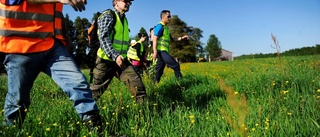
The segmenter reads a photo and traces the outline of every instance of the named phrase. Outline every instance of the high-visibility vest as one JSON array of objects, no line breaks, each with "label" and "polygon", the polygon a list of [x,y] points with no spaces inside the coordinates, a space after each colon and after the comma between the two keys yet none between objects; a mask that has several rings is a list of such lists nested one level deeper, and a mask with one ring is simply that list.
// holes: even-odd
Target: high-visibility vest
[{"label": "high-visibility vest", "polygon": [[160,51],[165,51],[169,52],[170,40],[170,32],[168,28],[164,23],[160,22],[159,24],[161,24],[164,28],[163,34],[162,36],[158,38],[157,43],[157,50]]},{"label": "high-visibility vest", "polygon": [[7,6],[1,3],[0,4],[0,51],[7,53],[31,53],[45,51],[53,47],[55,38],[60,40],[65,46],[66,44],[63,35],[62,27],[63,15],[62,11],[63,5],[62,3],[33,4],[28,3],[27,1],[23,1],[20,5]]},{"label": "high-visibility vest", "polygon": [[139,59],[137,52],[137,49],[133,48],[133,46],[135,46],[138,42],[140,45],[140,56],[142,56],[144,50],[144,46],[143,46],[142,42],[139,41],[135,43],[131,46],[130,47],[127,53],[128,60],[129,59],[131,59],[135,60],[140,61],[140,57]]},{"label": "high-visibility vest", "polygon": [[[113,31],[110,35],[110,40],[111,38],[113,48],[121,55],[125,58],[127,57],[127,53],[129,44],[129,31],[127,19],[125,17],[122,25],[122,23],[120,18],[116,12],[116,22],[114,27],[115,31]],[[105,53],[101,47],[98,49],[97,56],[98,56],[103,59],[113,61],[113,60],[108,57]],[[111,11],[107,10],[100,15],[100,17],[105,14]],[[98,33],[100,33],[99,31],[98,29]]]}]

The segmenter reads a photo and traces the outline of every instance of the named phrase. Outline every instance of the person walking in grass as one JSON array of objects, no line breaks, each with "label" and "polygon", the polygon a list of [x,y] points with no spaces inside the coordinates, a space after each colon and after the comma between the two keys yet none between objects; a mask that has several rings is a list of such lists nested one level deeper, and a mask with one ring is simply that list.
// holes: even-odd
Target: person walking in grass
[{"label": "person walking in grass", "polygon": [[68,4],[72,6],[76,12],[85,10],[86,0],[80,0],[76,1],[72,0],[11,0],[1,1],[0,6],[1,15],[0,22],[1,26],[0,33],[0,52],[7,53],[4,62],[8,77],[8,91],[6,95],[4,106],[4,115],[3,126],[17,125],[18,127],[22,126],[26,116],[26,111],[31,103],[30,96],[30,92],[35,80],[41,71],[52,78],[69,97],[81,119],[85,122],[90,129],[97,127],[100,131],[102,125],[98,107],[92,97],[92,92],[89,87],[86,77],[82,73],[71,56],[68,52],[66,47],[73,45],[67,35],[62,12],[63,4]]},{"label": "person walking in grass", "polygon": [[100,42],[100,48],[98,49],[97,56],[96,65],[93,71],[93,83],[90,88],[93,90],[93,97],[98,100],[102,94],[103,94],[114,77],[116,77],[125,84],[130,91],[131,95],[137,100],[142,101],[146,96],[146,90],[141,78],[133,68],[132,65],[127,58],[127,53],[129,46],[129,33],[128,22],[125,13],[128,12],[130,7],[132,3],[132,0],[112,0],[113,4],[114,10],[107,10],[102,13],[97,20],[98,24],[98,35]]},{"label": "person walking in grass", "polygon": [[132,63],[132,65],[134,69],[138,74],[142,75],[143,74],[143,70],[144,68],[145,70],[147,61],[146,56],[146,48],[143,44],[143,43],[146,39],[147,38],[147,34],[141,33],[139,33],[138,36],[140,38],[139,41],[135,41],[135,40],[132,42],[127,54],[128,58]]},{"label": "person walking in grass", "polygon": [[153,29],[154,33],[152,40],[153,42],[152,47],[153,45],[153,60],[157,60],[155,70],[156,68],[156,75],[155,73],[154,83],[159,83],[160,79],[163,74],[164,69],[166,65],[174,70],[175,77],[177,78],[181,78],[182,76],[179,63],[169,54],[169,51],[170,41],[180,41],[184,39],[189,39],[188,35],[185,35],[181,37],[175,38],[172,37],[169,30],[167,25],[170,21],[171,15],[169,10],[162,10],[160,14],[161,22],[160,22],[155,26],[154,31]]}]

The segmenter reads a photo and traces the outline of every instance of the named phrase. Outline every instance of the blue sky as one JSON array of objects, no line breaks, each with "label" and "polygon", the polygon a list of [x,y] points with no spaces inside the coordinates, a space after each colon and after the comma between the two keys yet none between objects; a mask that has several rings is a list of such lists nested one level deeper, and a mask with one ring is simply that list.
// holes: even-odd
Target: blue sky
[{"label": "blue sky", "polygon": [[[131,36],[136,35],[143,26],[147,31],[154,26],[160,21],[160,12],[164,9],[170,10],[172,15],[178,15],[179,18],[187,23],[187,25],[199,28],[203,31],[203,38],[200,39],[204,48],[209,37],[212,33],[220,40],[222,48],[231,51],[235,57],[244,54],[267,53],[272,53],[276,51],[269,45],[274,45],[271,36],[271,32],[277,37],[282,52],[290,49],[316,45],[320,43],[320,0],[218,0],[134,0],[129,12],[126,14],[129,21],[129,25],[131,32]],[[94,12],[101,11],[112,7],[111,0],[88,0],[85,11],[81,12],[75,12],[70,5],[66,5],[64,9],[64,14],[68,13],[72,21],[78,16],[91,20]]]}]

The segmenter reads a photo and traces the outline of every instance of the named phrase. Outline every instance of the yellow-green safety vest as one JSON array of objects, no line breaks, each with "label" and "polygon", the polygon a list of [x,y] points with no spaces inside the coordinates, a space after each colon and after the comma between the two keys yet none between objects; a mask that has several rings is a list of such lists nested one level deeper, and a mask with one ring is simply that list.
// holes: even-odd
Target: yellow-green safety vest
[{"label": "yellow-green safety vest", "polygon": [[[129,42],[129,31],[127,19],[125,17],[122,25],[122,23],[120,18],[116,12],[116,22],[114,27],[115,31],[112,31],[111,35],[110,33],[110,40],[111,38],[113,48],[117,51],[125,58],[127,57],[127,54]],[[103,59],[113,61],[112,59],[108,57],[102,49],[101,47],[100,47],[97,52],[97,56]],[[104,14],[112,12],[113,11],[107,10],[106,10],[98,17],[100,17]],[[98,34],[100,33],[98,29]]]},{"label": "yellow-green safety vest", "polygon": [[164,23],[160,22],[159,24],[161,24],[164,28],[163,34],[159,39],[158,37],[157,44],[157,50],[160,51],[165,51],[169,52],[170,40],[170,33],[168,28]]},{"label": "yellow-green safety vest", "polygon": [[137,50],[134,48],[132,47],[135,46],[138,42],[140,45],[140,55],[142,56],[144,50],[144,46],[143,46],[142,42],[139,41],[135,43],[131,46],[130,46],[128,51],[127,54],[128,59],[132,59],[135,60],[140,61],[140,59],[137,54]]}]

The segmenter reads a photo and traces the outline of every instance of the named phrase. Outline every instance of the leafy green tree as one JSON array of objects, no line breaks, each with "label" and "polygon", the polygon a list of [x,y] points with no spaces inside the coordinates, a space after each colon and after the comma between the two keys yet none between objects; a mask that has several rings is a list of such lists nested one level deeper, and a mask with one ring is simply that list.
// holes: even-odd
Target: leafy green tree
[{"label": "leafy green tree", "polygon": [[210,60],[214,60],[216,58],[221,56],[221,49],[222,51],[221,43],[218,39],[214,34],[211,34],[207,42],[207,47],[206,45],[205,49],[208,53],[210,57]]},{"label": "leafy green tree", "polygon": [[[68,14],[66,14],[64,18],[64,22],[66,26],[67,30],[67,34],[71,40],[72,42],[76,41],[75,32],[74,24],[72,20],[71,21]],[[74,54],[75,48],[68,48],[69,53],[73,56]]]},{"label": "leafy green tree", "polygon": [[168,26],[170,30],[172,37],[176,38],[184,35],[188,34],[190,38],[189,40],[184,40],[176,42],[175,41],[171,42],[170,49],[170,54],[174,57],[178,58],[181,62],[195,62],[196,60],[196,55],[198,52],[198,47],[201,46],[200,38],[202,37],[202,32],[199,28],[195,28],[191,26],[187,26],[187,24],[176,15],[172,15],[174,16],[170,19]]},{"label": "leafy green tree", "polygon": [[80,18],[79,16],[75,19],[74,26],[74,27],[76,31],[75,36],[76,34],[76,42],[75,59],[77,63],[80,67],[84,67],[83,66],[86,61],[86,55],[88,42],[87,35],[87,30],[91,25],[91,23],[85,18]]}]

